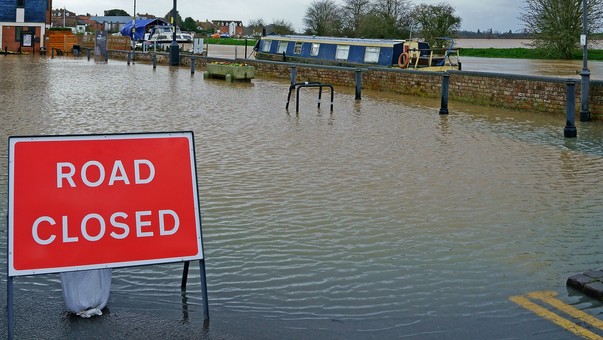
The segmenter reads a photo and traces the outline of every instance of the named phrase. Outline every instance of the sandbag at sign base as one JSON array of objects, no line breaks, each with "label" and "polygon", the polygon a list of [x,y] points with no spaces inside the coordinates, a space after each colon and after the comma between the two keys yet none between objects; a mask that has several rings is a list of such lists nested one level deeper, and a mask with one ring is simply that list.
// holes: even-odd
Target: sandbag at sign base
[{"label": "sandbag at sign base", "polygon": [[112,273],[112,269],[97,269],[82,271],[61,273],[61,282],[63,297],[66,305],[69,311],[83,318],[89,318],[96,315],[102,315],[101,311],[106,305],[108,301],[110,293]]}]

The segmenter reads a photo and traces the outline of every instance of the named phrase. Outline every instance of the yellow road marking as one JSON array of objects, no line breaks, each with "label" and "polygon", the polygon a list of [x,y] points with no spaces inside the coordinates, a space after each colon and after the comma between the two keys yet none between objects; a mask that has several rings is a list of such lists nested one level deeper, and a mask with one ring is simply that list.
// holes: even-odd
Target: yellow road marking
[{"label": "yellow road marking", "polygon": [[558,294],[555,292],[545,291],[543,292],[537,292],[529,293],[528,296],[532,298],[540,300],[577,319],[581,320],[593,326],[603,330],[603,321],[596,318],[591,315],[584,312],[564,303],[554,297]]},{"label": "yellow road marking", "polygon": [[513,296],[509,299],[515,303],[533,312],[539,316],[552,322],[577,335],[587,339],[603,339],[602,337],[560,316],[550,311],[531,301],[527,298],[523,296]]}]

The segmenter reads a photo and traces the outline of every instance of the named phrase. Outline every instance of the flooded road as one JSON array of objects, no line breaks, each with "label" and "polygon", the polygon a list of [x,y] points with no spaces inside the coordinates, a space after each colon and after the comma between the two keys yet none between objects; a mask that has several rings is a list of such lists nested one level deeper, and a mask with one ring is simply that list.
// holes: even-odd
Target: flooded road
[{"label": "flooded road", "polygon": [[[603,123],[578,123],[578,139],[563,139],[564,117],[471,106],[450,102],[450,116],[438,116],[439,101],[363,90],[363,101],[354,101],[354,89],[337,87],[333,113],[317,109],[313,92],[302,93],[300,115],[284,111],[288,82],[260,79],[245,84],[202,79],[201,73],[192,76],[187,68],[171,68],[112,61],[107,65],[67,58],[46,59],[23,56],[0,57],[1,136],[138,132],[192,130],[195,136],[211,321],[204,328],[198,270],[190,273],[188,294],[179,293],[182,264],[115,269],[108,308],[102,317],[85,320],[68,316],[63,304],[58,274],[14,278],[17,338],[150,338],[263,339],[302,338],[356,339],[379,338],[514,338],[561,339],[573,336],[568,331],[509,301],[509,297],[544,290],[556,292],[561,300],[600,319],[603,315],[602,304],[565,287],[566,277],[602,266],[603,184],[599,177],[603,170]],[[0,210],[6,216],[7,198],[7,147],[0,149]],[[6,300],[6,271],[1,272],[0,298]],[[0,238],[0,255],[6,264],[6,236]],[[0,219],[0,235],[6,235],[6,219]],[[0,337],[6,337],[6,327],[0,325]],[[0,318],[6,322],[6,309],[1,308]]]}]

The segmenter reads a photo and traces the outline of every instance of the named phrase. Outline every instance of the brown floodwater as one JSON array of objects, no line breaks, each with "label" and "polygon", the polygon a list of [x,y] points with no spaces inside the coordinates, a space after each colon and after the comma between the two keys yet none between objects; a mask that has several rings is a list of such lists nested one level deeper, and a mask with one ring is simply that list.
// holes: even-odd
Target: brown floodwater
[{"label": "brown floodwater", "polygon": [[[564,338],[571,334],[510,302],[509,296],[544,290],[557,292],[560,299],[599,318],[603,317],[602,304],[566,288],[566,277],[602,266],[603,184],[599,177],[603,170],[603,123],[578,123],[578,139],[563,138],[564,117],[524,111],[510,111],[450,102],[450,115],[438,115],[439,101],[364,90],[362,101],[354,101],[354,88],[336,87],[334,112],[316,108],[316,92],[302,92],[299,115],[285,110],[288,81],[257,78],[250,83],[228,83],[190,74],[189,68],[157,67],[110,60],[108,64],[96,64],[82,59],[0,55],[1,136],[73,134],[192,130],[195,136],[211,322],[203,326],[198,270],[192,269],[187,294],[180,294],[181,264],[114,269],[111,294],[105,315],[88,320],[69,316],[63,303],[58,274],[14,278],[15,334],[18,338],[175,338],[242,339],[322,338],[339,339],[394,338]],[[7,147],[0,149],[0,212],[7,215]],[[0,256],[6,261],[6,219],[1,218]],[[5,321],[0,324],[0,337],[6,337]],[[1,284],[0,299],[6,299],[6,285]],[[0,319],[6,320],[6,308],[0,308]],[[6,271],[0,272],[1,282],[6,283]]]}]

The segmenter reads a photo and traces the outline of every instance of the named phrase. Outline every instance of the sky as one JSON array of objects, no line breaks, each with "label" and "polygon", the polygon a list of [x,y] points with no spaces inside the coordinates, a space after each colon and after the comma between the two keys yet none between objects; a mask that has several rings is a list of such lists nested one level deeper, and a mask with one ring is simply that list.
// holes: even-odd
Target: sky
[{"label": "sky", "polygon": [[[302,32],[304,28],[303,19],[307,10],[314,0],[234,0],[218,1],[196,0],[179,0],[177,4],[177,8],[182,18],[190,17],[201,21],[210,20],[240,20],[246,26],[251,20],[262,19],[268,24],[276,20],[284,20],[292,24],[296,31]],[[416,5],[423,3],[429,4],[448,3],[456,10],[455,15],[462,18],[461,29],[472,31],[483,31],[491,29],[498,32],[518,31],[523,27],[519,18],[526,0],[409,0]],[[66,9],[77,14],[104,15],[104,10],[115,9],[122,9],[132,15],[134,8],[136,2],[136,12],[140,14],[148,13],[161,17],[165,16],[172,8],[173,1],[163,0],[53,0],[53,7]],[[335,0],[337,4],[342,4],[344,0]]]}]

